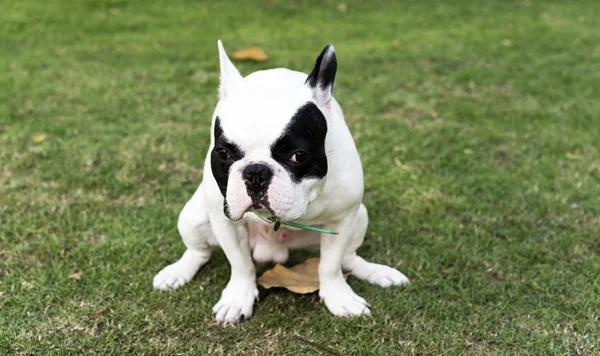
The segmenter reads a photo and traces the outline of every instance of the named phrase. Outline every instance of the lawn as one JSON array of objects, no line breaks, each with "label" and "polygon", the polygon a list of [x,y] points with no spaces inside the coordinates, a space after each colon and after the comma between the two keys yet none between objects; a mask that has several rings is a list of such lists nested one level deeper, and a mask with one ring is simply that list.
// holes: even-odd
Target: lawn
[{"label": "lawn", "polygon": [[[45,354],[87,353],[206,354],[519,354],[526,355],[600,353],[600,40],[600,4],[596,1],[399,1],[394,5],[371,1],[318,2],[278,1],[213,3],[188,1],[75,1],[7,0],[0,11],[0,353]],[[347,320],[330,315],[316,294],[296,295],[284,290],[260,290],[261,298],[247,322],[227,328],[217,327],[211,312],[230,276],[225,254],[216,250],[210,263],[185,287],[169,294],[151,290],[152,277],[167,264],[176,261],[184,250],[176,229],[177,215],[201,180],[203,159],[208,146],[211,114],[217,100],[218,62],[216,41],[220,38],[229,52],[250,46],[262,47],[270,56],[266,63],[236,62],[242,74],[277,66],[309,72],[322,47],[331,41],[337,49],[338,69],[335,90],[361,155],[365,172],[365,203],[370,213],[370,227],[360,252],[366,259],[395,266],[412,280],[411,286],[383,289],[349,277],[351,287],[371,303],[373,318]],[[299,263],[318,252],[294,252],[289,264]]]}]

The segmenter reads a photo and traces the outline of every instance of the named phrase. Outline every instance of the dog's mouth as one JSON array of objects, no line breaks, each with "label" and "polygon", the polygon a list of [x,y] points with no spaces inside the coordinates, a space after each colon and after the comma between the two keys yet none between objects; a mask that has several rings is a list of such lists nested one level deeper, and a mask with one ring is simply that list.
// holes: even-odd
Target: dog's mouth
[{"label": "dog's mouth", "polygon": [[264,212],[262,213],[267,213],[267,212],[276,217],[276,215],[270,206],[270,205],[267,194],[262,199],[258,200],[253,200],[252,204],[248,207],[247,212],[254,212],[259,213]]},{"label": "dog's mouth", "polygon": [[305,214],[303,213],[298,216],[291,216],[284,211],[280,211],[277,213],[271,206],[268,195],[264,195],[264,196],[257,199],[252,199],[252,202],[250,202],[243,208],[237,211],[242,211],[241,215],[236,215],[232,216],[226,207],[225,213],[228,218],[233,221],[237,221],[241,219],[248,213],[252,213],[264,219],[274,219],[277,221],[286,222],[290,222],[295,221],[301,218]]},{"label": "dog's mouth", "polygon": [[268,194],[266,192],[258,193],[250,192],[249,196],[252,202],[250,208],[257,209],[265,208],[269,208],[270,207],[269,198]]}]

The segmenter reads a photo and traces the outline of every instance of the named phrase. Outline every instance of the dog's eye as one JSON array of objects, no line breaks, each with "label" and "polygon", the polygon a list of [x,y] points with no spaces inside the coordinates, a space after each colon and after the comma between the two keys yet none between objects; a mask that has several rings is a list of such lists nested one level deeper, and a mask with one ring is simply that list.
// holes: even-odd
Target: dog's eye
[{"label": "dog's eye", "polygon": [[228,161],[230,158],[230,154],[225,149],[221,148],[219,149],[216,150],[216,151],[219,158],[224,161]]},{"label": "dog's eye", "polygon": [[302,151],[297,151],[290,157],[289,161],[292,162],[297,163],[301,163],[307,160],[309,155],[306,152]]}]

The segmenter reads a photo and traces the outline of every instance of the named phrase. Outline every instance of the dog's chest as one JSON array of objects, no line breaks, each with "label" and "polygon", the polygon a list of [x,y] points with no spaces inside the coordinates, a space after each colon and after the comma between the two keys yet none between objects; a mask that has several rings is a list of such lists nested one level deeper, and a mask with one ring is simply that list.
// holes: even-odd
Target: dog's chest
[{"label": "dog's chest", "polygon": [[249,237],[251,242],[251,246],[255,245],[257,241],[265,240],[270,242],[284,244],[290,240],[292,231],[285,228],[281,228],[277,231],[274,230],[273,225],[269,225],[259,222],[248,222],[248,229]]},{"label": "dog's chest", "polygon": [[317,232],[306,230],[293,230],[282,227],[275,232],[272,225],[260,222],[253,221],[248,223],[248,229],[249,237],[254,259],[258,262],[270,262],[285,263],[288,257],[288,250],[315,247],[319,245],[321,235]]}]

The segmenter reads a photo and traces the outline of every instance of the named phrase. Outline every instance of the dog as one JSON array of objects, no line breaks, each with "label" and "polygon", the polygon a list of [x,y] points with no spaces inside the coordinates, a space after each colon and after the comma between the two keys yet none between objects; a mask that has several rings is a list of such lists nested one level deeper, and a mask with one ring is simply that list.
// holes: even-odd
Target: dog
[{"label": "dog", "polygon": [[[219,39],[220,78],[219,99],[212,117],[210,147],[205,161],[203,180],[179,215],[178,230],[187,249],[179,260],[161,270],[153,279],[153,288],[160,290],[173,290],[189,282],[201,267],[209,261],[212,246],[221,246],[231,266],[231,277],[218,302],[212,310],[219,324],[245,320],[252,315],[254,301],[258,299],[254,261],[284,263],[288,257],[288,249],[320,246],[319,278],[320,282],[319,296],[332,314],[344,317],[371,315],[367,302],[353,291],[342,274],[343,269],[358,278],[383,287],[410,283],[407,277],[392,267],[369,262],[357,255],[356,250],[362,244],[368,225],[368,212],[363,203],[363,172],[360,158],[340,106],[332,95],[337,68],[337,61],[333,45],[329,44],[320,53],[310,74],[282,68],[258,71],[243,78],[230,60]],[[339,232],[335,235],[286,226],[278,230],[264,218],[270,217],[285,222],[293,222]]]}]

